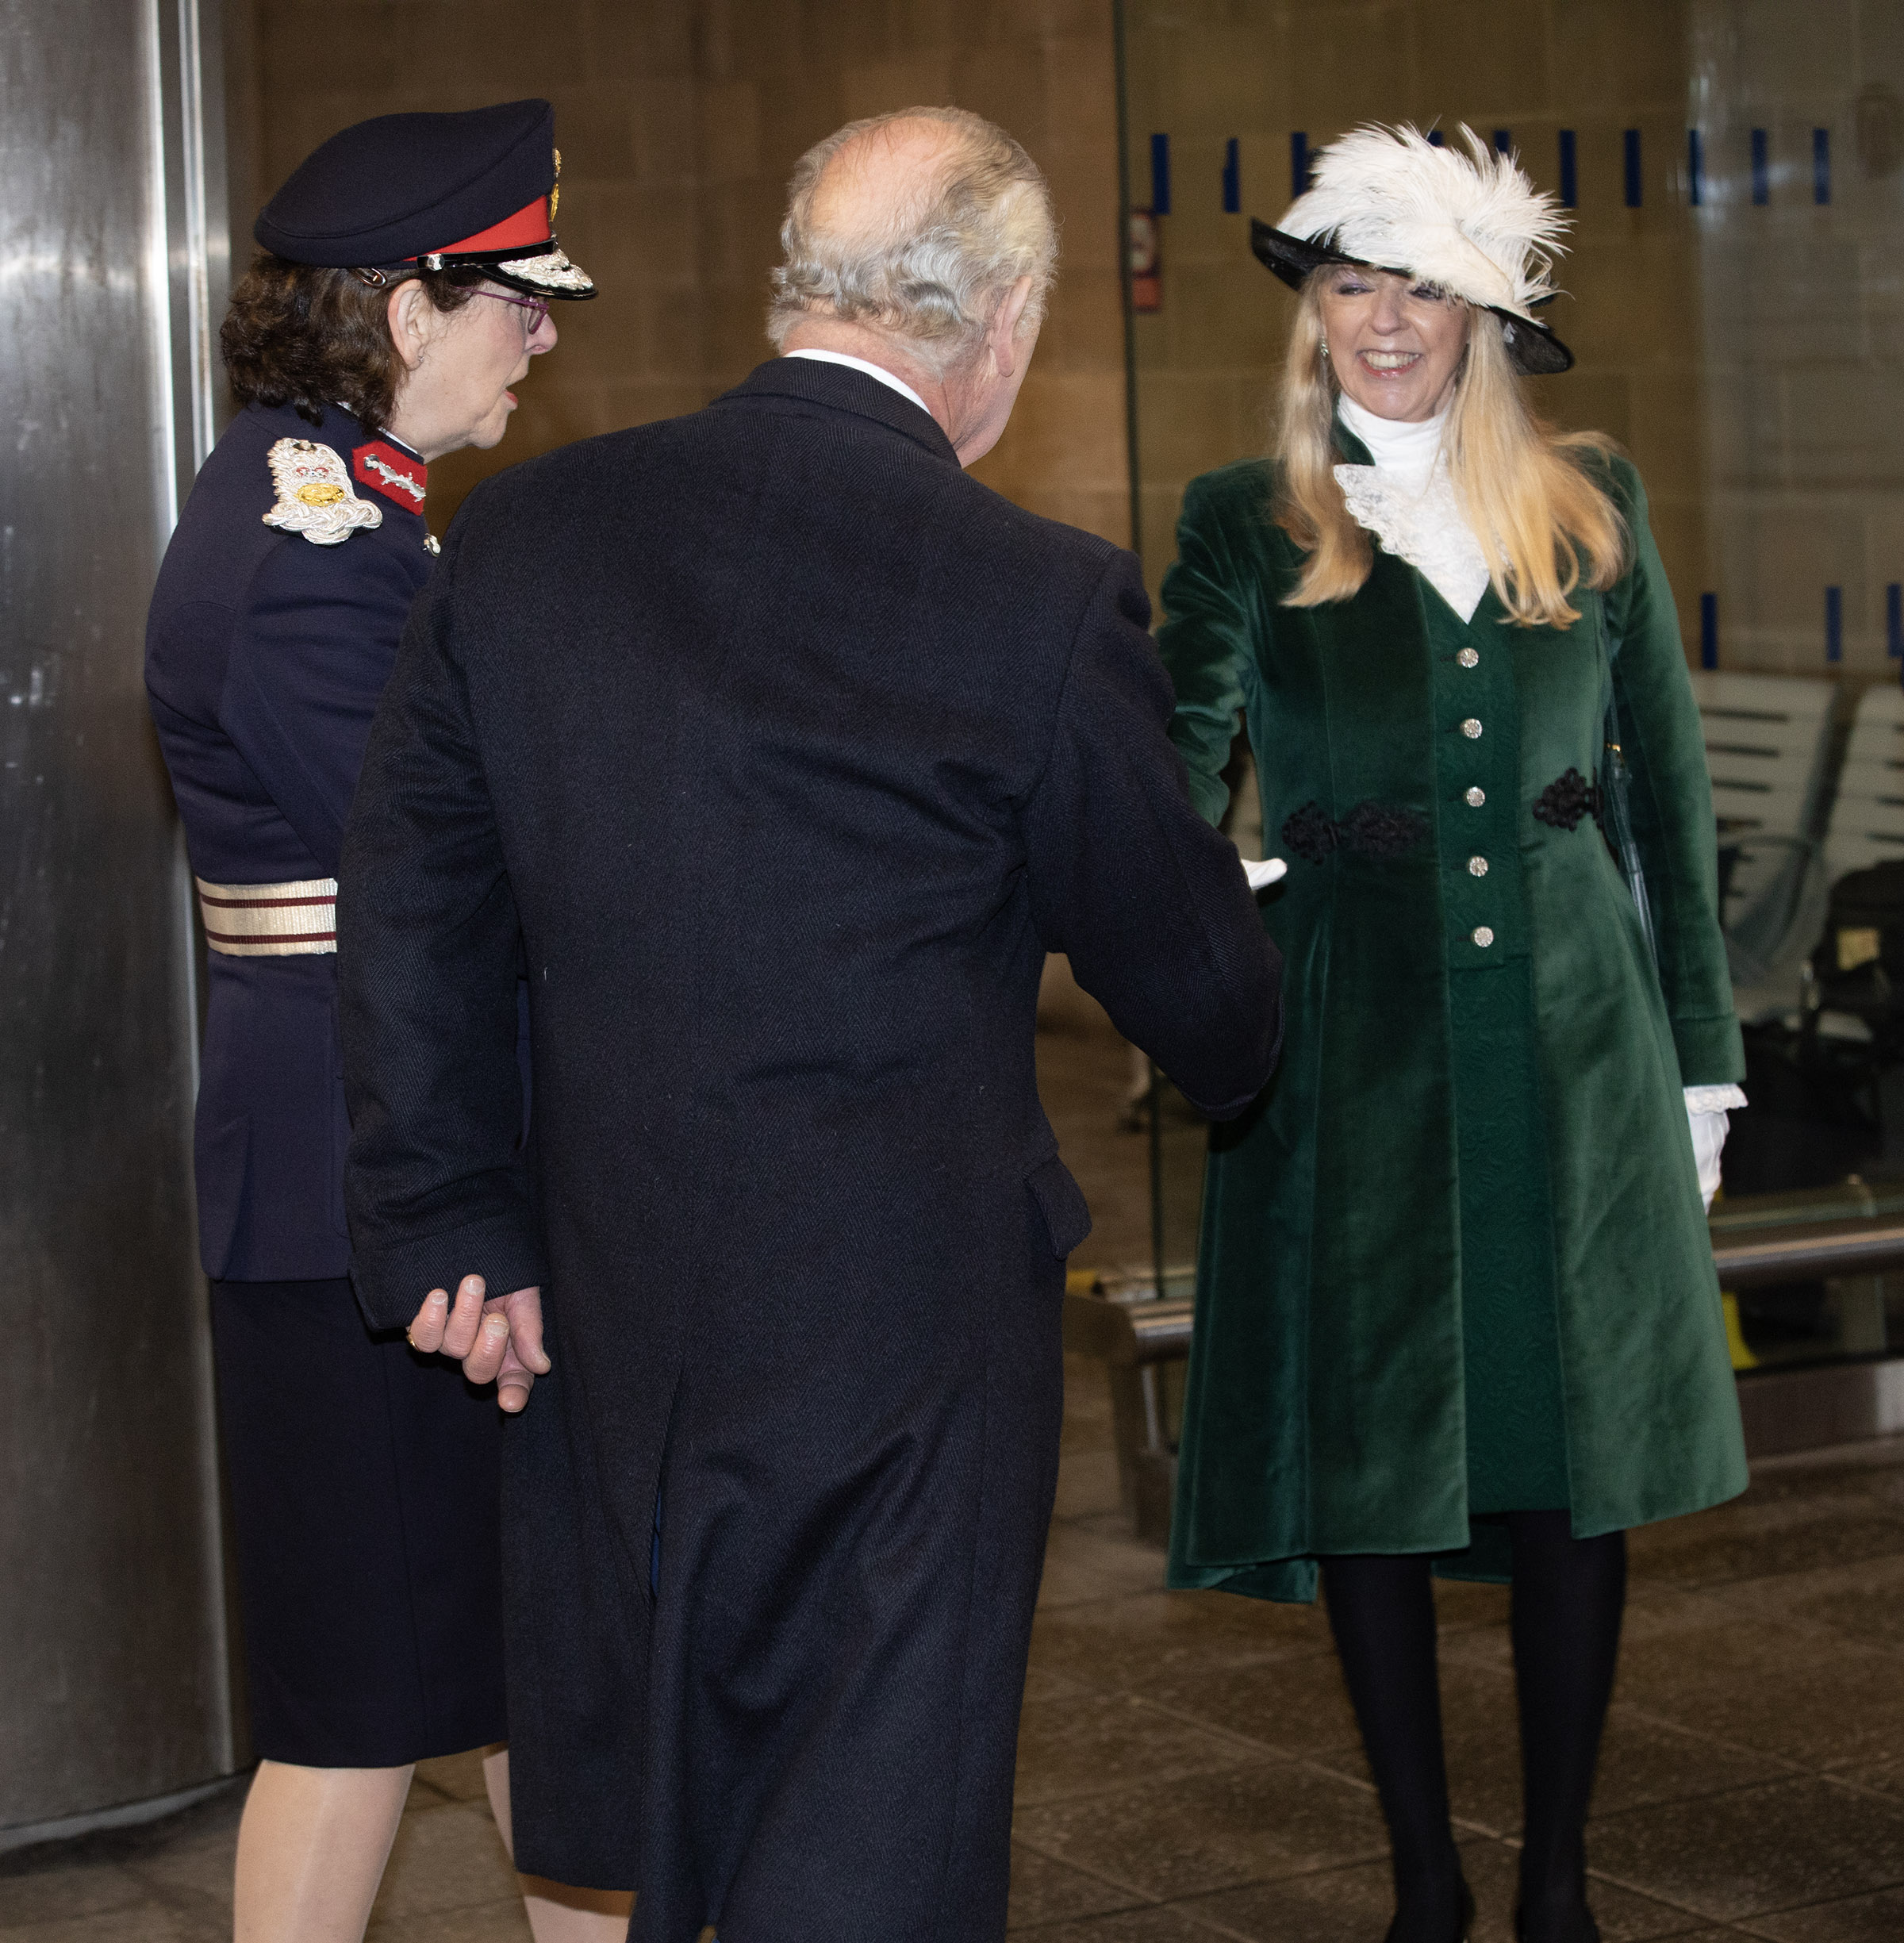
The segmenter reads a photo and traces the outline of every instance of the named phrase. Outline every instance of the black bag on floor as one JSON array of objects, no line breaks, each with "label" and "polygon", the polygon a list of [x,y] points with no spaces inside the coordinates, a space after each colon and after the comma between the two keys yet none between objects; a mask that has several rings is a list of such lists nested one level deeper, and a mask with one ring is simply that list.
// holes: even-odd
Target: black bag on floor
[{"label": "black bag on floor", "polygon": [[1904,1010],[1904,861],[1888,860],[1846,874],[1831,889],[1825,927],[1812,955],[1812,968],[1821,1009],[1850,1012],[1876,1027]]}]

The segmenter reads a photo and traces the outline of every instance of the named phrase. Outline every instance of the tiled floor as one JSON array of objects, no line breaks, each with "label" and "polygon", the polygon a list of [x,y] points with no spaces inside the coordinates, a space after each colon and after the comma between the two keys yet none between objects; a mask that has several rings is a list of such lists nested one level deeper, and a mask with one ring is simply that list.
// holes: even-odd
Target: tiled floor
[{"label": "tiled floor", "polygon": [[[1634,1534],[1633,1604],[1591,1840],[1597,1910],[1607,1942],[1751,1937],[1773,1943],[1895,1943],[1904,1937],[1904,1442],[1764,1467],[1738,1504]],[[1024,1715],[1012,1923],[1040,1943],[1207,1943],[1212,1937],[1287,1943],[1380,1943],[1388,1918],[1382,1832],[1319,1611],[1160,1591],[1160,1556],[1123,1533],[1101,1373],[1076,1361],[1070,1368],[1064,1461]],[[0,1943],[211,1943],[227,1933],[236,1791],[156,1826],[0,1859]],[[1481,1913],[1476,1943],[1506,1943],[1519,1789],[1503,1592],[1448,1586],[1441,1599],[1453,1791]],[[524,1943],[528,1933],[471,1759],[429,1764],[416,1781],[371,1933],[410,1943]],[[1124,1149],[1074,1142],[1054,1112],[1095,1200],[1115,1192]],[[1074,1048],[1088,1113],[1115,1099],[1121,1066],[1090,1083],[1091,1060]],[[1112,1237],[1139,1232],[1126,1210]]]}]

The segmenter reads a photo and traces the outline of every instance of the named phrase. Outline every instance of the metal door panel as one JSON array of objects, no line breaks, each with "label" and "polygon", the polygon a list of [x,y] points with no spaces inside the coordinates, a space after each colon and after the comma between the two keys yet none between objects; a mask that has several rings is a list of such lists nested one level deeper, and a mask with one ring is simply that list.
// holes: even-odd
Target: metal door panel
[{"label": "metal door panel", "polygon": [[179,495],[211,435],[209,308],[224,280],[221,169],[205,166],[198,0],[0,0],[0,1833],[184,1789],[233,1766],[204,1292],[196,1264],[189,1158],[196,1010],[188,886],[169,793],[148,722],[140,670],[144,606]]}]

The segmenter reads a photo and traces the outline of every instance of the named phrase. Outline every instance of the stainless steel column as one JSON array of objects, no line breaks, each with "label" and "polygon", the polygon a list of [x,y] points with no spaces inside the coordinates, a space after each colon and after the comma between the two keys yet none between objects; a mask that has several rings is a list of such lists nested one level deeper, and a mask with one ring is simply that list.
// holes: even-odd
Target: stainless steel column
[{"label": "stainless steel column", "polygon": [[165,536],[213,428],[210,332],[226,276],[216,0],[0,0],[0,1841],[185,1790],[232,1769],[233,1751],[204,1292],[196,1264],[189,1155],[196,1013],[188,884],[168,791],[148,725],[140,672],[144,612]]}]

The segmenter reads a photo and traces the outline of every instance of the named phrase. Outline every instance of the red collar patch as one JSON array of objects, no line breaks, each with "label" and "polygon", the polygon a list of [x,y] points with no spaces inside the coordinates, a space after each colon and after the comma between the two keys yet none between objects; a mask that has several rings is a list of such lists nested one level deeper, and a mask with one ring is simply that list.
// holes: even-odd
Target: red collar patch
[{"label": "red collar patch", "polygon": [[427,492],[427,465],[386,441],[377,440],[353,448],[351,457],[351,472],[358,481],[406,510],[421,515]]}]

